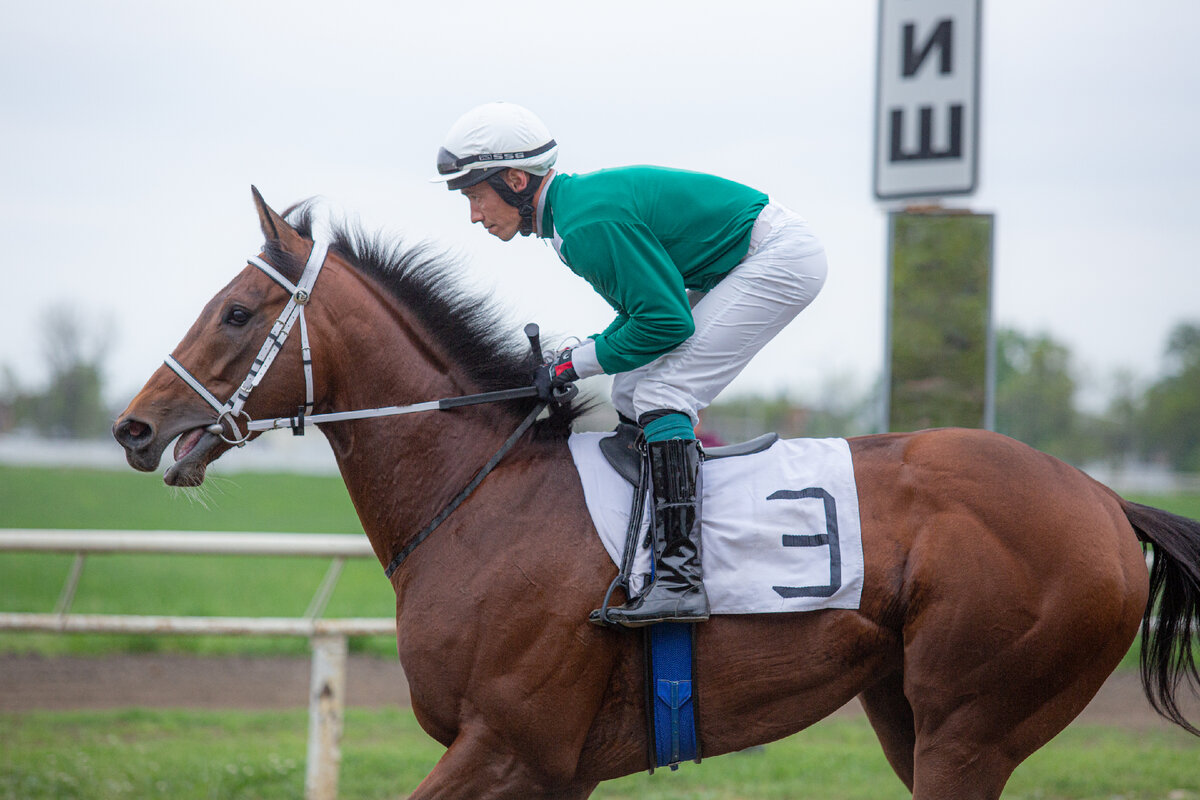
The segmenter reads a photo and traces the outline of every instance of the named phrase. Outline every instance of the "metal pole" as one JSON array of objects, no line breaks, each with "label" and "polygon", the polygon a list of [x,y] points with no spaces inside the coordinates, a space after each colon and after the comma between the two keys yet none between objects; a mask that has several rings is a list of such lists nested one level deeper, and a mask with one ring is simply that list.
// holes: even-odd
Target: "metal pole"
[{"label": "metal pole", "polygon": [[988,283],[986,363],[984,418],[983,423],[984,430],[996,431],[996,406],[995,402],[997,357],[996,346],[996,332],[994,320],[995,298],[995,215],[991,214],[989,218],[988,247],[988,264],[989,268]]},{"label": "metal pole", "polygon": [[86,559],[86,552],[77,552],[55,607],[54,613],[58,615],[66,615],[69,611],[72,604]]},{"label": "metal pole", "polygon": [[339,556],[332,560],[324,578],[313,597],[304,615],[305,619],[316,619],[322,616],[336,586],[345,562],[345,558]]},{"label": "metal pole", "polygon": [[339,635],[315,635],[311,641],[313,655],[310,688],[309,723],[305,788],[305,800],[336,800],[341,755],[340,746],[343,729],[347,638]]},{"label": "metal pole", "polygon": [[886,433],[891,431],[891,387],[892,365],[892,324],[893,306],[892,289],[894,260],[896,211],[889,211],[887,217],[885,268],[884,344],[881,382],[882,386],[879,401],[879,417],[877,433]]}]

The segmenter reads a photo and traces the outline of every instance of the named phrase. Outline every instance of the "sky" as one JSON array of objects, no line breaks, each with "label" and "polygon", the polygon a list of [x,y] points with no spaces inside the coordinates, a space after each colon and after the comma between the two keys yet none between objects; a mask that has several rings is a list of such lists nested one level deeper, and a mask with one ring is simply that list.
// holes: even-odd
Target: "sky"
[{"label": "sky", "polygon": [[[553,336],[586,335],[607,326],[612,310],[535,238],[502,243],[469,223],[466,200],[429,180],[443,135],[460,114],[480,103],[503,99],[527,106],[544,119],[560,145],[559,168],[568,173],[641,162],[710,172],[755,186],[806,217],[827,248],[830,278],[816,302],[772,342],[727,391],[815,398],[844,386],[867,387],[882,368],[884,343],[886,211],[871,193],[878,4],[873,0],[777,0],[574,3],[236,2],[175,3],[64,0],[7,7],[0,35],[0,280],[0,362],[28,387],[46,378],[39,326],[50,307],[67,307],[103,346],[111,400],[123,406],[180,340],[209,297],[235,276],[262,242],[249,188],[255,184],[276,210],[315,196],[324,212],[395,240],[432,242],[463,261],[463,282],[499,305],[515,332],[532,320]],[[1144,0],[1134,6],[1101,0],[984,0],[980,162],[978,191],[945,204],[995,214],[995,324],[1050,335],[1072,349],[1081,379],[1097,392],[1121,369],[1149,381],[1158,372],[1168,332],[1179,321],[1200,322],[1197,131],[1200,127],[1200,3]]]}]

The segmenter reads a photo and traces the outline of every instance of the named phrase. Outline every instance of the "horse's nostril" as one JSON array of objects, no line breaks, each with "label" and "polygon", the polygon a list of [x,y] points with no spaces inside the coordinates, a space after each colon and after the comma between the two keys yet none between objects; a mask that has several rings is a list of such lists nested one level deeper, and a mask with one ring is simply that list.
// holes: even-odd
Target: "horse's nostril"
[{"label": "horse's nostril", "polygon": [[114,430],[114,436],[120,444],[127,447],[139,445],[152,438],[153,432],[152,426],[136,419],[128,418],[118,422]]}]

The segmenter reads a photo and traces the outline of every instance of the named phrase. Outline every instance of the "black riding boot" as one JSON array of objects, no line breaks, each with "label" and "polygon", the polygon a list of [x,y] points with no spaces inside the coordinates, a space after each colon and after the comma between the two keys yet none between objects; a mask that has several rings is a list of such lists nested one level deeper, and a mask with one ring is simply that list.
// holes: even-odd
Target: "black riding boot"
[{"label": "black riding boot", "polygon": [[672,439],[648,444],[654,505],[653,524],[653,543],[656,560],[654,580],[643,593],[624,606],[608,609],[609,621],[628,627],[640,627],[660,622],[695,622],[709,619],[709,605],[702,578],[698,481],[702,457],[698,440]]}]

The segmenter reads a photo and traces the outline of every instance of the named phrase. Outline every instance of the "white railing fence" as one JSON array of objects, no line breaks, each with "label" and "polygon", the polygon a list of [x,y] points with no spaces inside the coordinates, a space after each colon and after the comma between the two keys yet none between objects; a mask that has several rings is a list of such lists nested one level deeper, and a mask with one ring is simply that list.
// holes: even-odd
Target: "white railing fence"
[{"label": "white railing fence", "polygon": [[[375,558],[368,541],[363,535],[333,534],[235,533],[156,531],[0,529],[0,551],[29,551],[71,553],[75,555],[53,613],[24,613],[0,612],[0,630],[61,633],[98,633],[257,636],[301,636],[309,639],[312,652],[305,792],[306,800],[332,800],[336,799],[344,714],[347,636],[395,635],[395,620],[388,618],[354,618],[326,619],[322,617],[347,558]],[[303,617],[220,617],[75,614],[70,611],[87,556],[99,553],[215,554],[234,555],[278,555],[327,557],[332,560]]]}]

